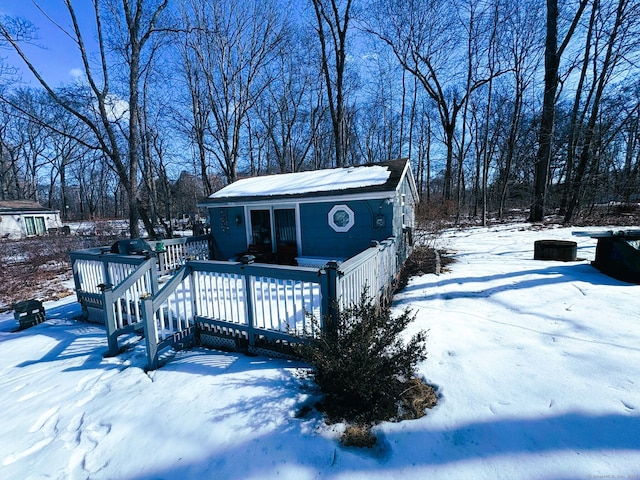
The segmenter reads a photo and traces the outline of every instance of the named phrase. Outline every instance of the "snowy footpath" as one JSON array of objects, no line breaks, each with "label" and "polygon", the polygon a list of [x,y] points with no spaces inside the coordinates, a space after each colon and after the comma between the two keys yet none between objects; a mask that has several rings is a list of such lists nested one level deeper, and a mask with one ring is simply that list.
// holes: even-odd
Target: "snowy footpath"
[{"label": "snowy footpath", "polygon": [[[381,424],[375,429],[380,441],[375,449],[342,448],[337,442],[341,425],[326,426],[315,411],[301,418],[299,412],[318,398],[300,363],[197,349],[179,353],[158,371],[144,373],[145,345],[132,336],[128,350],[116,357],[104,358],[106,338],[102,327],[73,321],[80,311],[74,297],[46,305],[48,321],[22,332],[11,332],[16,325],[11,313],[0,315],[0,479],[366,479],[568,479],[619,478],[640,480],[640,286],[623,283],[602,274],[589,265],[595,254],[595,240],[570,235],[577,229],[557,228],[538,230],[524,224],[446,231],[436,243],[457,260],[443,274],[417,277],[394,299],[396,313],[408,306],[418,315],[410,330],[428,329],[428,359],[420,365],[420,374],[439,389],[440,403],[420,420]],[[533,261],[533,243],[544,238],[578,241],[578,262]]]}]

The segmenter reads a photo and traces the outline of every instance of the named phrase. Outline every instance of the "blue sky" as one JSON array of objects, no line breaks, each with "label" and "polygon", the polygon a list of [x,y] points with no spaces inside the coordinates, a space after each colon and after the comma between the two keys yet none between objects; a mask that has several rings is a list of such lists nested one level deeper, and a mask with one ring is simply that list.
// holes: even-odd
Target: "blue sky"
[{"label": "blue sky", "polygon": [[[66,35],[39,10],[31,0],[1,0],[0,5],[0,15],[6,15],[14,17],[24,17],[33,23],[38,29],[38,39],[34,42],[38,45],[26,45],[24,49],[33,63],[47,81],[54,87],[73,81],[82,67],[77,48],[70,38]],[[62,0],[39,0],[38,4],[52,19],[62,27],[70,30],[71,21]],[[95,38],[92,28],[93,24],[91,14],[91,2],[84,0],[74,2],[79,20],[84,28],[87,42],[93,42]],[[19,69],[26,84],[35,85],[36,81],[29,73],[19,57],[9,49],[0,51],[0,56],[4,57],[7,63]]]}]

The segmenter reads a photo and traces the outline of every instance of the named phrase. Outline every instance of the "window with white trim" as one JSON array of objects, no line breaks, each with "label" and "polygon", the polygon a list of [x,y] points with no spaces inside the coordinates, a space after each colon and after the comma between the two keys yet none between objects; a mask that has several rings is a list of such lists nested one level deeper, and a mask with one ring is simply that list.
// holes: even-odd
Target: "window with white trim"
[{"label": "window with white trim", "polygon": [[352,228],[355,222],[354,219],[354,212],[346,205],[335,205],[330,211],[328,215],[328,223],[333,230],[337,232],[347,232]]},{"label": "window with white trim", "polygon": [[46,232],[45,221],[44,217],[25,216],[24,218],[27,236],[44,235]]}]

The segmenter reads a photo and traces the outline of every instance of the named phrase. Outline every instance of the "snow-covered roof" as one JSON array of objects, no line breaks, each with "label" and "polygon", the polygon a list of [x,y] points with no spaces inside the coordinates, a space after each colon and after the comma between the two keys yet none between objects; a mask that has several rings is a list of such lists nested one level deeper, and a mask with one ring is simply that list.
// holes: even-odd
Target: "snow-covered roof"
[{"label": "snow-covered roof", "polygon": [[253,177],[239,180],[212,194],[204,203],[217,203],[227,201],[250,201],[283,197],[296,197],[338,195],[388,191],[395,190],[404,172],[407,160],[398,160],[382,163],[340,168]]},{"label": "snow-covered roof", "polygon": [[0,202],[0,214],[6,214],[25,213],[34,212],[55,213],[55,211],[42,206],[38,203],[30,200],[4,200]]}]

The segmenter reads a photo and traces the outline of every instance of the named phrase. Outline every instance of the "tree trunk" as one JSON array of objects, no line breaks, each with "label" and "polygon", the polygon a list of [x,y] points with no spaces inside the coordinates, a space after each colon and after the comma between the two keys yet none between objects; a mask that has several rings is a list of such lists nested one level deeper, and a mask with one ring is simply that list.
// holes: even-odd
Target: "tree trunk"
[{"label": "tree trunk", "polygon": [[560,215],[566,215],[567,207],[572,188],[571,181],[574,171],[574,163],[578,141],[578,130],[582,125],[586,111],[586,106],[578,120],[584,86],[590,62],[590,54],[593,31],[595,24],[595,18],[598,10],[599,0],[595,0],[592,6],[592,11],[585,43],[582,67],[571,114],[569,137],[568,141],[565,183],[563,190],[560,208]]},{"label": "tree trunk", "polygon": [[543,107],[540,125],[538,141],[539,145],[534,170],[534,196],[529,218],[530,222],[538,222],[544,220],[547,183],[553,140],[555,108],[555,101],[558,83],[559,58],[557,48],[557,29],[558,11],[557,0],[547,0],[547,18],[546,29],[544,86]]},{"label": "tree trunk", "polygon": [[[337,0],[331,0],[329,6],[332,13],[329,14],[323,0],[312,0],[317,19],[317,31],[321,49],[321,63],[326,85],[334,139],[335,167],[342,167],[346,165],[347,142],[348,138],[347,132],[348,128],[345,112],[344,97],[344,77],[346,61],[346,48],[347,32],[350,20],[351,0],[347,0],[341,17]],[[329,45],[333,48],[335,73],[336,77],[332,78],[328,50]],[[331,32],[331,45],[328,42],[324,27],[325,21]]]},{"label": "tree trunk", "polygon": [[545,45],[545,66],[543,106],[538,139],[539,146],[534,167],[534,197],[530,212],[529,221],[538,222],[544,220],[546,198],[550,161],[552,152],[555,115],[555,102],[558,84],[558,76],[560,59],[570,40],[587,5],[590,0],[581,0],[576,13],[560,47],[557,44],[558,29],[557,25],[559,12],[557,0],[547,0],[546,40]]},{"label": "tree trunk", "polygon": [[615,23],[608,42],[605,58],[602,64],[602,69],[599,76],[597,89],[593,102],[590,116],[585,135],[583,147],[574,178],[572,182],[572,191],[571,196],[564,219],[565,222],[569,222],[572,218],[576,209],[584,177],[587,167],[592,159],[595,148],[598,141],[596,130],[596,123],[598,119],[600,104],[606,83],[610,76],[611,70],[613,66],[613,58],[616,45],[617,35],[623,18],[626,5],[628,0],[619,0],[616,15]]}]

